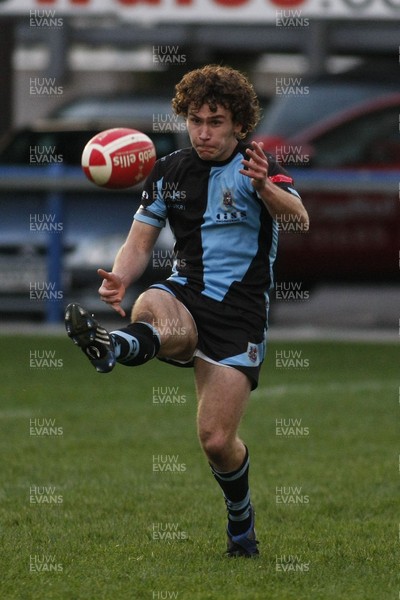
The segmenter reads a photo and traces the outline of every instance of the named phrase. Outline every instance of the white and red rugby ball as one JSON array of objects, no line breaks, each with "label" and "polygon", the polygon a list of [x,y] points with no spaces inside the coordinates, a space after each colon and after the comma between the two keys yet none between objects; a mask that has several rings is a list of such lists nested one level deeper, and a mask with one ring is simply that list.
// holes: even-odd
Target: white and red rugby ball
[{"label": "white and red rugby ball", "polygon": [[152,140],[145,134],[135,129],[123,128],[113,128],[101,132],[92,137],[83,149],[81,164],[84,172],[88,179],[96,185],[109,189],[123,189],[135,186],[144,180],[149,174],[156,160],[156,152]]}]

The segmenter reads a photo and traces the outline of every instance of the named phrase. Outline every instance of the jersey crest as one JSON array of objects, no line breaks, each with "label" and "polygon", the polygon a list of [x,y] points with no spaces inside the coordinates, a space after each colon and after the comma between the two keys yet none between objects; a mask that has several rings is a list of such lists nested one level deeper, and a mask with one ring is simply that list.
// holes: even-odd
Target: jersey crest
[{"label": "jersey crest", "polygon": [[218,212],[217,211],[216,218],[216,224],[228,224],[241,222],[246,220],[247,216],[247,211],[243,209],[238,209],[234,199],[232,191],[229,189],[223,191],[223,193]]}]

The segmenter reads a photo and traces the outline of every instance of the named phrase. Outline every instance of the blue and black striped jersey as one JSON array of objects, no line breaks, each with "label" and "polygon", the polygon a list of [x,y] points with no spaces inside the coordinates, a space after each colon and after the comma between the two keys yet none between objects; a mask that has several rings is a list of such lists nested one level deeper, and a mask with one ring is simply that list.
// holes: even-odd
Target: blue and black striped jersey
[{"label": "blue and black striped jersey", "polygon": [[[277,251],[278,233],[278,224],[271,216],[252,186],[249,178],[240,173],[247,145],[239,142],[234,152],[227,160],[219,162],[201,160],[193,148],[179,150],[157,161],[152,172],[146,181],[142,196],[142,204],[135,215],[136,220],[158,227],[163,227],[168,220],[176,241],[174,266],[170,279],[179,284],[188,285],[196,291],[216,300],[239,306],[245,305],[247,310],[264,311],[267,291],[273,284],[273,265]],[[269,165],[269,177],[276,185],[298,196],[292,180],[271,155],[267,154]]]}]

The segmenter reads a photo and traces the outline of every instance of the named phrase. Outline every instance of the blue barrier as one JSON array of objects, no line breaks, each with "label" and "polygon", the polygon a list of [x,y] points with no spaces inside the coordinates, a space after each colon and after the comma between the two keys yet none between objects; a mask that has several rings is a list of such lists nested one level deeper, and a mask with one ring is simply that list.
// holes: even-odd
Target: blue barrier
[{"label": "blue barrier", "polygon": [[331,192],[345,191],[380,192],[391,193],[398,192],[400,181],[400,170],[375,171],[359,170],[331,170],[299,168],[292,168],[288,167],[290,174],[294,179],[297,187],[300,191],[333,191]]},{"label": "blue barrier", "polygon": [[[48,233],[47,256],[47,267],[48,283],[50,281],[56,294],[54,298],[48,298],[46,301],[46,322],[51,323],[56,323],[60,322],[62,313],[62,301],[63,297],[62,286],[63,260],[63,228],[56,233]],[[54,216],[54,223],[63,223],[63,194],[59,191],[51,191],[47,197],[47,206],[48,214]],[[49,178],[57,179],[63,170],[62,165],[58,164],[53,164],[49,169]]]}]

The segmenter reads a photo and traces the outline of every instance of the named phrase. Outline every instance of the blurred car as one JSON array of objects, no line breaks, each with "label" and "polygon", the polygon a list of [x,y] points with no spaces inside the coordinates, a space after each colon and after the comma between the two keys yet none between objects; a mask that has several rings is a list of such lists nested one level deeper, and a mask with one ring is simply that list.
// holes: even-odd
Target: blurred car
[{"label": "blurred car", "polygon": [[[363,87],[363,93],[370,86],[375,92],[363,100],[349,105],[339,103],[333,111],[323,106],[315,109],[316,97],[310,104],[308,113],[298,115],[297,126],[293,113],[291,126],[284,120],[279,128],[278,121],[268,124],[268,115],[254,137],[264,145],[292,175],[310,216],[310,228],[306,235],[295,235],[283,226],[276,268],[277,281],[298,280],[310,285],[327,281],[369,282],[390,281],[398,278],[399,271],[398,260],[400,232],[400,208],[398,198],[398,183],[400,179],[400,141],[399,130],[400,94],[367,81]],[[313,119],[311,106],[315,111]]]},{"label": "blurred car", "polygon": [[117,95],[100,95],[78,98],[58,108],[45,118],[40,119],[31,126],[15,131],[11,131],[0,140],[0,165],[45,165],[45,159],[41,163],[35,158],[34,147],[43,147],[51,149],[51,154],[60,158],[63,165],[79,166],[83,147],[91,137],[100,131],[114,127],[130,127],[146,133],[153,141],[159,158],[188,143],[185,121],[173,114],[169,98],[149,96],[141,94]]},{"label": "blurred car", "polygon": [[277,79],[275,95],[264,111],[264,117],[257,130],[257,134],[273,142],[275,138],[278,143],[287,138],[307,130],[314,125],[340,113],[345,110],[371,100],[380,98],[399,91],[398,74],[398,66],[394,61],[368,60],[343,72],[334,74],[329,73],[313,77],[284,77]]},{"label": "blurred car", "polygon": [[[91,289],[96,291],[98,281],[96,267],[111,268],[116,252],[125,238],[140,200],[142,185],[123,191],[104,190],[86,181],[80,166],[82,150],[91,137],[102,130],[117,126],[131,127],[144,132],[153,140],[158,158],[188,144],[185,123],[173,115],[169,99],[143,96],[106,96],[77,99],[29,127],[8,133],[0,142],[0,177],[3,181],[0,191],[2,214],[0,225],[0,277],[4,283],[0,299],[0,306],[3,311],[43,311],[42,303],[29,302],[29,287],[34,282],[44,282],[47,278],[49,257],[47,250],[49,242],[57,235],[62,236],[63,252],[63,286],[66,298],[70,293],[75,299]],[[140,282],[140,289],[152,281],[163,278],[171,270],[173,237],[167,227],[161,233],[154,251],[154,257]],[[56,215],[50,204],[53,192],[46,190],[46,183],[55,179],[61,183],[56,193],[62,192],[62,214]],[[26,189],[24,182],[31,179],[36,182]]]}]

